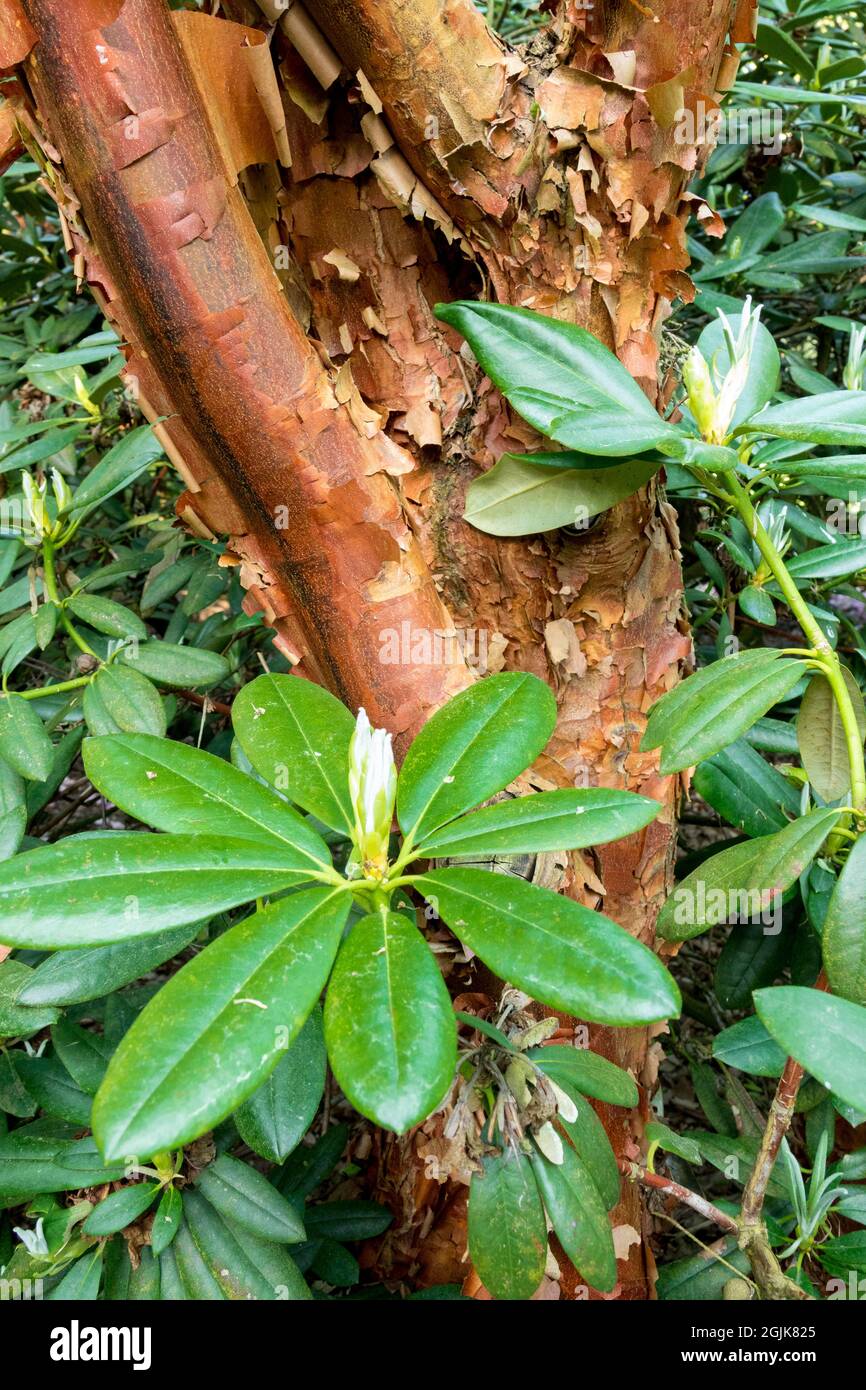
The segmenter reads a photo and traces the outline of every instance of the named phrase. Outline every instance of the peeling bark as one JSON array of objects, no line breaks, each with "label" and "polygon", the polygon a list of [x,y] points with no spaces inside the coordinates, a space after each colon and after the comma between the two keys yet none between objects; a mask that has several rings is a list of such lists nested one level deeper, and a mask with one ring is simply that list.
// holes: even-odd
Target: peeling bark
[{"label": "peeling bark", "polygon": [[[469,0],[308,0],[283,16],[271,40],[281,88],[286,141],[271,93],[263,96],[245,145],[221,126],[219,86],[208,120],[208,87],[197,59],[194,83],[162,0],[25,0],[21,16],[37,43],[25,69],[51,146],[62,152],[55,180],[79,266],[128,343],[144,406],[189,485],[180,510],[193,529],[229,534],[250,598],[277,629],[282,649],[355,707],[407,738],[447,697],[472,679],[484,639],[485,669],[529,669],[552,683],[559,706],[558,728],[529,785],[626,787],[657,798],[659,820],[635,837],[582,854],[537,863],[535,872],[652,945],[654,919],[669,886],[678,779],[659,777],[656,757],[637,751],[649,706],[676,681],[689,655],[673,514],[651,486],[603,516],[589,533],[498,541],[461,521],[465,485],[504,452],[538,443],[432,315],[436,300],[484,292],[580,323],[615,349],[652,399],[658,396],[658,335],[672,299],[689,296],[684,224],[693,210],[711,227],[712,213],[687,195],[687,181],[702,156],[695,144],[676,140],[672,113],[709,106],[734,78],[729,32],[732,0],[659,0],[654,17],[629,0],[588,11],[562,3],[549,31],[518,56],[491,34]],[[378,1184],[398,1212],[398,1224],[375,1255],[379,1273],[421,1284],[467,1278],[466,1290],[483,1297],[465,1259],[465,1188],[440,1163],[441,1116],[401,1140],[377,1135]],[[631,1115],[598,1106],[619,1159],[637,1159],[660,1050],[645,1031],[590,1028],[592,1047],[628,1068],[642,1084],[642,1111]],[[643,1230],[639,1188],[629,1184],[614,1216],[621,1256],[617,1297],[646,1298],[651,1290],[651,1253],[633,1236]],[[383,662],[383,633],[431,635],[461,628],[468,660]],[[228,48],[245,67],[243,91],[254,109],[249,57],[207,16],[184,16],[221,32],[201,33],[221,84],[232,80]],[[451,992],[493,987],[458,960],[449,962]],[[585,1297],[578,1275],[563,1261],[561,1282],[544,1296]],[[742,42],[755,4],[739,0],[731,35]],[[231,18],[266,25],[249,0],[234,0]]]}]

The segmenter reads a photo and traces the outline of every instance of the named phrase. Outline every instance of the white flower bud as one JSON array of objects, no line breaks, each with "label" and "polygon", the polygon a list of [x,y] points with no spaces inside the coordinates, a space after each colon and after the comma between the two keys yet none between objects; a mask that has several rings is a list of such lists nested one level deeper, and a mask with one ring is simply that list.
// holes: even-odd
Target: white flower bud
[{"label": "white flower bud", "polygon": [[850,335],[848,357],[843,373],[843,383],[846,389],[859,391],[863,389],[864,381],[866,374],[866,326],[858,325],[853,327]]},{"label": "white flower bud", "polygon": [[43,479],[42,483],[37,485],[30,474],[24,470],[21,481],[26,510],[30,518],[35,539],[41,542],[49,530],[50,526],[44,500],[47,486],[47,482]]},{"label": "white flower bud", "polygon": [[710,368],[697,347],[691,349],[683,369],[683,377],[688,393],[688,404],[705,441],[712,444],[723,444],[729,436],[739,401],[747,384],[751,367],[751,360],[762,307],[753,309],[750,295],[745,302],[736,339],[726,314],[719,310],[729,357],[729,368],[722,379],[714,363]]},{"label": "white flower bud", "polygon": [[381,879],[387,874],[389,839],[396,795],[397,777],[393,754],[391,735],[382,729],[373,729],[363,708],[358,713],[355,730],[350,746],[349,771],[349,786],[354,815],[354,837],[358,861],[364,876]]}]

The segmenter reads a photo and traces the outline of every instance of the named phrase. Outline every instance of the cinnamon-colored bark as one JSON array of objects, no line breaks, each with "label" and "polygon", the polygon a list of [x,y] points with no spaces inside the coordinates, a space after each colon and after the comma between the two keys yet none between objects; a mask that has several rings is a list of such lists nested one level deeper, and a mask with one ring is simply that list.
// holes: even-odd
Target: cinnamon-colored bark
[{"label": "cinnamon-colored bark", "polygon": [[[563,0],[548,32],[522,56],[506,50],[467,0],[306,0],[273,33],[292,167],[242,166],[216,112],[207,117],[207,81],[191,76],[162,0],[24,0],[23,18],[38,39],[26,68],[42,125],[63,158],[60,189],[80,267],[131,347],[130,370],[189,484],[181,514],[195,528],[228,533],[246,585],[303,673],[323,682],[405,738],[480,667],[530,669],[552,683],[561,712],[555,737],[529,778],[531,786],[603,785],[636,789],[660,801],[660,818],[642,834],[590,854],[539,858],[534,877],[603,910],[648,944],[669,880],[678,783],[637,750],[649,705],[675,682],[688,653],[673,513],[651,487],[604,515],[589,532],[497,541],[462,523],[464,487],[502,454],[538,443],[433,316],[435,301],[484,292],[583,324],[613,348],[655,400],[660,328],[674,296],[689,293],[684,227],[692,210],[712,226],[712,214],[684,191],[701,151],[678,138],[672,113],[711,102],[732,79],[731,0],[657,0],[652,13],[628,0],[582,8]],[[466,1278],[465,1197],[435,1118],[406,1139],[377,1138],[379,1190],[393,1202],[399,1220],[377,1255],[380,1272],[425,1283]],[[641,1113],[600,1109],[619,1159],[635,1161],[660,1051],[644,1030],[591,1029],[591,1046],[630,1069],[643,1085]],[[652,1281],[638,1188],[630,1184],[616,1213],[621,1298],[647,1298]],[[415,658],[412,638],[459,628],[470,661]],[[578,1275],[564,1262],[554,1296],[585,1297]],[[267,27],[251,0],[231,0],[231,19]],[[479,987],[469,967],[451,963],[453,990]],[[741,41],[756,5],[740,0],[732,31]],[[384,655],[395,632],[409,660]]]}]

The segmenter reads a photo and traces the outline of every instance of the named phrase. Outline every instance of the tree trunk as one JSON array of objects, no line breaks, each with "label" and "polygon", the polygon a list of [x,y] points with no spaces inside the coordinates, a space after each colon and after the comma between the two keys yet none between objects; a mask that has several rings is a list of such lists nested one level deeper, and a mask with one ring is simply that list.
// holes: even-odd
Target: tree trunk
[{"label": "tree trunk", "polygon": [[[41,147],[79,271],[128,345],[129,378],[187,486],[179,514],[198,533],[230,536],[226,562],[239,563],[250,606],[262,608],[289,660],[405,741],[480,670],[527,669],[551,682],[560,708],[556,735],[530,776],[531,785],[627,787],[658,799],[662,814],[646,832],[592,853],[540,858],[534,876],[604,911],[648,944],[669,880],[678,785],[637,749],[649,705],[674,683],[689,654],[673,514],[653,485],[606,513],[587,533],[556,532],[516,541],[494,540],[462,522],[464,487],[502,454],[538,443],[432,314],[436,301],[487,294],[585,325],[616,351],[655,402],[659,394],[658,341],[672,299],[690,294],[684,228],[690,212],[712,216],[684,192],[701,151],[683,138],[678,113],[708,108],[735,73],[733,41],[747,38],[754,0],[683,0],[560,5],[549,27],[519,55],[503,46],[468,0],[310,0],[279,11],[267,0],[279,89],[258,32],[207,15],[171,14],[160,0],[1,0],[0,64],[19,67],[18,126]],[[481,1296],[465,1258],[465,1190],[436,1116],[407,1137],[376,1136],[378,1186],[399,1217],[377,1258],[379,1273],[420,1283],[461,1280]],[[590,1029],[591,1046],[630,1069],[643,1084],[641,1113],[601,1112],[618,1155],[635,1156],[657,1061],[646,1030]],[[630,1188],[616,1212],[621,1297],[647,1298],[652,1279],[638,1192]],[[587,1296],[566,1262],[546,1296]],[[453,993],[492,987],[452,960]],[[231,18],[262,30],[268,20],[246,0],[236,0]]]}]

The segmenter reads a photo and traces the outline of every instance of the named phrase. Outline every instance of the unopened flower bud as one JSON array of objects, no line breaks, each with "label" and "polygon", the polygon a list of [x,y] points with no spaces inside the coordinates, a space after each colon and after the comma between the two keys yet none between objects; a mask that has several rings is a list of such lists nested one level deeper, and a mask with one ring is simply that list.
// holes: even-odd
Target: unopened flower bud
[{"label": "unopened flower bud", "polygon": [[373,729],[363,708],[358,713],[355,731],[350,744],[349,771],[349,786],[354,815],[354,836],[356,852],[356,863],[365,877],[382,879],[387,873],[389,840],[396,795],[397,777],[393,754],[391,735],[382,729]]}]

